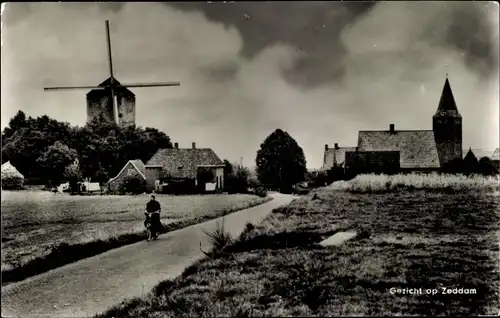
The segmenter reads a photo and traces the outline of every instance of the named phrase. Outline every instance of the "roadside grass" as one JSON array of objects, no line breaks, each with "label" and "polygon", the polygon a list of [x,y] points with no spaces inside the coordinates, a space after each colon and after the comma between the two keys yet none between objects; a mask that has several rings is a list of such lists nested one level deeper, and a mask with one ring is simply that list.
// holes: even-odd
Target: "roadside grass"
[{"label": "roadside grass", "polygon": [[360,175],[352,180],[335,182],[329,186],[330,189],[360,193],[371,193],[392,192],[396,190],[431,190],[435,191],[439,190],[451,192],[460,192],[474,190],[479,191],[486,189],[500,191],[500,175],[486,177],[479,175],[470,176],[430,173],[432,174],[412,174],[382,175]]},{"label": "roadside grass", "polygon": [[[159,283],[147,296],[123,302],[96,317],[278,316],[426,315],[497,315],[500,310],[499,302],[500,278],[499,268],[500,192],[493,187],[470,188],[483,191],[456,192],[417,190],[408,191],[403,187],[382,193],[359,193],[356,187],[350,186],[338,191],[329,187],[318,189],[284,207],[278,208],[260,224],[247,226],[247,230],[237,239],[187,268],[180,277]],[[339,231],[356,230],[359,236],[336,247],[322,247],[316,243]],[[391,288],[410,288],[435,289],[439,292],[434,295],[391,294]],[[442,294],[442,287],[475,289],[476,294]]]},{"label": "roadside grass", "polygon": [[[144,196],[77,196],[55,195],[51,193],[18,191],[14,192],[2,191],[2,284],[19,281],[78,260],[96,255],[112,249],[144,240],[143,210],[148,197]],[[176,196],[156,195],[162,206],[162,222],[164,226],[163,233],[169,232],[225,215],[229,213],[268,202],[272,197],[262,198],[250,195],[220,195]]]}]

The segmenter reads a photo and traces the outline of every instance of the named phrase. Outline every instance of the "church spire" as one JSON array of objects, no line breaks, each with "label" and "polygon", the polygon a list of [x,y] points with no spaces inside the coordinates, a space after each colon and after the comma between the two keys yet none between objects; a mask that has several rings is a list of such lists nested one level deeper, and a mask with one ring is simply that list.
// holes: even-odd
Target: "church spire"
[{"label": "church spire", "polygon": [[456,116],[460,117],[454,98],[450,84],[448,78],[448,74],[446,74],[446,80],[442,92],[437,111],[434,116]]}]

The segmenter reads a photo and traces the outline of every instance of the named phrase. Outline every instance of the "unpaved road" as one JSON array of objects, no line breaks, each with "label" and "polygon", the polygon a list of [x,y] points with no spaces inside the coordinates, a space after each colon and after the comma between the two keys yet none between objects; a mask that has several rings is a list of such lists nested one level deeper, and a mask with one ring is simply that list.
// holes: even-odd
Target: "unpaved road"
[{"label": "unpaved road", "polygon": [[[148,242],[144,241],[109,251],[102,254],[73,263],[23,281],[2,287],[2,317],[79,317],[92,316],[103,311],[127,298],[139,296],[148,292],[160,281],[173,278],[181,274],[186,267],[204,256],[200,249],[200,240],[204,250],[208,250],[210,246],[203,231],[210,231],[223,218],[220,218],[161,235],[157,241]],[[296,197],[290,195],[272,194],[274,200],[259,206],[233,213],[224,217],[225,228],[235,237],[241,233],[247,222],[257,223],[275,208],[290,202]]]}]

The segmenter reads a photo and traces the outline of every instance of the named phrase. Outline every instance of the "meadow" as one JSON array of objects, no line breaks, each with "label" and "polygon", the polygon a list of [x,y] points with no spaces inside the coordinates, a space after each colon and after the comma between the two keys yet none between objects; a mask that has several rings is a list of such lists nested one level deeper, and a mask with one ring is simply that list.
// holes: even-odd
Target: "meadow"
[{"label": "meadow", "polygon": [[[144,232],[144,209],[149,197],[145,195],[135,196],[73,196],[42,191],[1,191],[2,242],[2,283],[23,278],[41,272],[43,267],[48,270],[83,257],[87,257],[109,249],[141,240]],[[266,202],[271,198],[261,198],[251,195],[240,194],[236,195],[217,195],[177,196],[157,195],[157,199],[161,204],[162,208],[161,219],[167,230],[173,230]],[[63,255],[64,261],[60,256],[47,260],[51,254],[76,254],[72,256]],[[72,246],[78,248],[78,253],[70,251]],[[21,268],[32,268],[24,271],[19,275]],[[48,262],[52,264],[40,265]],[[90,247],[83,251],[86,246]]]},{"label": "meadow", "polygon": [[[457,315],[497,315],[500,311],[499,301],[500,279],[499,271],[500,211],[500,194],[497,178],[407,175],[403,176],[360,176],[351,181],[337,183],[318,189],[286,206],[276,209],[261,224],[249,225],[243,234],[224,245],[204,259],[187,268],[180,277],[159,283],[146,297],[132,299],[117,305],[98,317],[267,316]],[[318,243],[337,232],[355,230],[358,236],[339,246],[322,247]],[[421,290],[423,294],[409,294],[402,291]],[[425,294],[426,290],[436,290],[436,294]],[[465,289],[470,293],[460,293],[460,288]]]}]

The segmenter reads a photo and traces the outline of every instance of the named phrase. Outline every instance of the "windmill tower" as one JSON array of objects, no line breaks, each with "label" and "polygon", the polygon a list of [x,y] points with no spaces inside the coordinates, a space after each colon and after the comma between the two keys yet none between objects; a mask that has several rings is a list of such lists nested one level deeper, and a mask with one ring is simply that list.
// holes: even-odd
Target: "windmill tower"
[{"label": "windmill tower", "polygon": [[181,86],[179,82],[152,83],[130,84],[123,85],[114,78],[110,34],[109,22],[107,19],[105,23],[107,39],[107,45],[109,68],[109,78],[97,86],[78,86],[56,87],[47,87],[43,90],[91,89],[87,96],[87,122],[91,122],[95,118],[102,116],[107,120],[115,122],[118,126],[123,127],[135,124],[135,95],[127,88],[150,87]]}]

